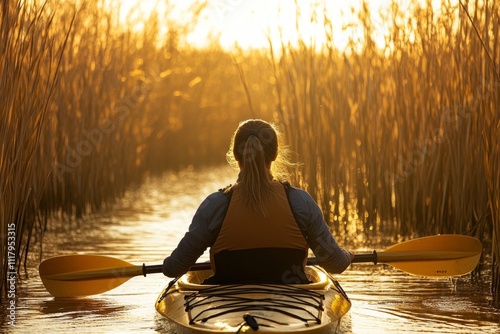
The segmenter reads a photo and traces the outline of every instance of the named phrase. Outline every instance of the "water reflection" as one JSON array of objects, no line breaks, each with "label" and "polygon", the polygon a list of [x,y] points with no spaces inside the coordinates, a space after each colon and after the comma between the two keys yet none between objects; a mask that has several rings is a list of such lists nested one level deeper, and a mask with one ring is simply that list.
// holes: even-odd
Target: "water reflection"
[{"label": "water reflection", "polygon": [[[128,193],[113,208],[84,222],[59,221],[45,234],[44,258],[66,254],[82,253],[108,255],[136,264],[158,264],[171,252],[185,232],[198,205],[209,193],[233,182],[236,176],[234,172],[225,168],[202,171],[188,171],[148,180],[140,188]],[[427,279],[407,275],[386,265],[355,264],[338,278],[354,304],[345,319],[340,334],[382,333],[499,333],[500,313],[489,306],[489,283],[482,281],[470,282],[464,279],[456,284],[452,281]],[[55,299],[46,292],[38,276],[37,263],[34,256],[28,272],[30,276],[19,285],[16,327],[7,328],[5,322],[0,325],[13,333],[32,333],[34,328],[41,333],[166,333],[157,320],[154,305],[157,295],[169,280],[160,274],[133,278],[117,288],[97,296],[77,299]],[[5,314],[5,304],[1,311]]]},{"label": "water reflection", "polygon": [[41,301],[40,312],[48,316],[53,319],[61,319],[72,320],[79,318],[86,317],[90,313],[95,316],[113,316],[113,314],[125,310],[126,306],[117,306],[114,302],[100,299],[84,298],[63,299],[59,298],[53,298],[55,299]]},{"label": "water reflection", "polygon": [[500,313],[492,309],[488,304],[489,294],[487,283],[468,284],[468,279],[461,278],[460,282],[444,279],[432,279],[410,276],[385,266],[372,266],[366,265],[353,265],[347,273],[342,276],[342,284],[353,302],[350,319],[344,324],[344,333],[475,333],[497,333],[500,329]]}]

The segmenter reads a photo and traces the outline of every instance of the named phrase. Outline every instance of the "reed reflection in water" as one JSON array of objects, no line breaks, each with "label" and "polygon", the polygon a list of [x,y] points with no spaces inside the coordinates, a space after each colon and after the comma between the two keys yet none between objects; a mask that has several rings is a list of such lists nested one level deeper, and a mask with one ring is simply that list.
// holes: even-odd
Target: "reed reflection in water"
[{"label": "reed reflection in water", "polygon": [[[85,253],[107,255],[125,260],[134,264],[158,264],[171,252],[185,232],[198,205],[208,194],[234,181],[236,173],[224,167],[200,171],[187,170],[182,172],[148,180],[140,188],[130,192],[113,208],[94,217],[80,226],[76,223],[58,222],[51,231],[47,232],[43,258],[66,254]],[[352,309],[345,318],[340,334],[380,333],[499,333],[500,313],[490,307],[489,282],[479,281],[472,283],[463,277],[458,282],[413,277],[385,265],[356,264],[338,277],[343,287],[352,300]],[[16,327],[7,328],[11,333],[30,333],[34,330],[43,333],[166,333],[155,312],[154,303],[158,294],[169,279],[159,274],[133,278],[118,288],[100,295],[77,299],[55,299],[47,293],[37,274],[37,263],[33,263],[29,270],[30,278],[23,281],[19,288]],[[2,316],[2,328],[6,328],[4,320]],[[209,258],[204,254],[201,260]],[[68,228],[73,232],[68,235]]]}]

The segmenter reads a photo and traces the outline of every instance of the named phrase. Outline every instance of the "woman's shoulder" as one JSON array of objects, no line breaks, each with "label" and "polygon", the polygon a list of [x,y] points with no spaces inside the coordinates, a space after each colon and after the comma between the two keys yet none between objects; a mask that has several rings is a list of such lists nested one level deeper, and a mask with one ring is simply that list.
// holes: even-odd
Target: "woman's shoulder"
[{"label": "woman's shoulder", "polygon": [[229,193],[224,191],[224,189],[220,189],[218,190],[213,192],[209,194],[206,198],[207,199],[211,199],[213,200],[218,199],[223,200],[223,199],[228,197],[229,195]]},{"label": "woman's shoulder", "polygon": [[287,188],[287,194],[290,206],[298,223],[303,223],[307,225],[311,224],[313,222],[321,220],[322,214],[320,209],[317,203],[307,191],[301,188],[292,186],[289,184],[284,186]]},{"label": "woman's shoulder", "polygon": [[215,201],[217,202],[224,203],[228,201],[231,195],[233,187],[235,186],[231,185],[228,185],[218,190],[213,192],[206,197],[205,201],[208,201],[207,200],[211,202]]},{"label": "woman's shoulder", "polygon": [[221,193],[225,195],[226,195],[230,194],[233,189],[234,187],[235,189],[236,184],[230,184],[226,186],[219,189],[216,193]]},{"label": "woman's shoulder", "polygon": [[286,189],[287,189],[288,195],[291,200],[295,200],[305,202],[314,202],[314,201],[311,195],[305,190],[301,188],[292,185],[288,182],[282,182]]},{"label": "woman's shoulder", "polygon": [[198,213],[209,216],[216,212],[224,211],[228,204],[230,199],[230,192],[225,192],[221,189],[211,193],[203,200],[198,209]]}]

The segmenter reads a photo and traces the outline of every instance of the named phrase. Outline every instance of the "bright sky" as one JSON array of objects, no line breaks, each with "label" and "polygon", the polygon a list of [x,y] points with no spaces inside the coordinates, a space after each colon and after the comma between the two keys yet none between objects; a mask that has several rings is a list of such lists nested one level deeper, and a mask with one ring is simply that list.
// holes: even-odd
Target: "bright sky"
[{"label": "bright sky", "polygon": [[[200,46],[206,45],[209,36],[215,36],[224,48],[230,48],[237,44],[243,48],[254,47],[268,47],[267,35],[269,31],[274,44],[282,40],[296,40],[298,33],[307,41],[312,35],[319,43],[324,40],[323,8],[327,7],[328,19],[332,22],[334,33],[334,44],[342,50],[345,46],[349,37],[362,38],[363,32],[356,26],[348,23],[356,20],[351,10],[352,6],[357,10],[361,1],[306,0],[207,0],[208,6],[202,13],[196,30],[189,35],[188,42]],[[185,14],[196,0],[109,0],[114,3],[122,3],[122,14],[132,10],[133,15],[141,15],[146,18],[149,13],[155,9],[161,13],[170,12],[170,16],[177,21],[183,21],[192,26],[189,16]],[[367,3],[371,10],[375,42],[381,47],[384,42],[384,24],[378,13],[392,2],[387,0],[368,0]],[[311,22],[312,9],[313,3],[320,7],[317,22]],[[299,33],[296,29],[296,10],[295,1],[299,4],[301,15],[298,21],[299,25]],[[408,12],[409,0],[400,0],[400,9],[404,12]]]}]

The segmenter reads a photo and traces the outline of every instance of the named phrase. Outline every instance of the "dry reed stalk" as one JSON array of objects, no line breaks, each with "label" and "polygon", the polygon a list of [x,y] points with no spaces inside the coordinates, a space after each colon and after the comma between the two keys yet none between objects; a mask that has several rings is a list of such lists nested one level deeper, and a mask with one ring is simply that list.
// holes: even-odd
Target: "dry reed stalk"
[{"label": "dry reed stalk", "polygon": [[[159,173],[165,169],[194,164],[221,164],[228,139],[247,108],[237,71],[229,55],[216,46],[211,50],[197,50],[181,45],[190,26],[178,27],[171,23],[165,39],[160,28],[161,19],[156,14],[144,19],[144,30],[133,30],[134,22],[124,26],[118,19],[116,8],[105,7],[106,1],[96,0],[75,5],[71,1],[43,3],[32,7],[16,2],[2,2],[0,65],[2,109],[0,127],[1,148],[0,153],[0,214],[2,232],[12,220],[18,223],[17,242],[26,254],[36,241],[41,253],[41,237],[45,230],[55,226],[47,223],[54,214],[67,231],[72,229],[74,219],[96,211],[110,203],[128,187],[139,182],[148,173]],[[250,74],[248,90],[256,91],[255,104],[268,111],[258,113],[257,117],[272,118],[272,97],[263,83],[266,71],[257,71],[258,75]],[[2,252],[6,249],[4,234],[0,244]],[[193,22],[200,13],[197,9],[192,12]],[[6,263],[2,257],[2,273],[6,272]],[[206,145],[207,149],[201,152],[195,148]],[[66,42],[67,46],[64,56],[61,52]]]},{"label": "dry reed stalk", "polygon": [[[310,191],[320,204],[327,219],[336,223],[334,227],[338,236],[349,238],[349,220],[354,220],[358,230],[368,235],[390,233],[396,238],[442,233],[461,233],[474,235],[486,241],[492,237],[498,241],[498,220],[497,216],[498,190],[498,82],[499,44],[498,39],[499,7],[496,3],[475,1],[469,5],[474,14],[469,16],[458,8],[445,3],[438,8],[413,2],[409,12],[404,12],[394,1],[384,21],[392,22],[390,44],[386,50],[378,50],[370,39],[372,24],[366,6],[361,10],[357,24],[365,29],[365,42],[361,47],[351,40],[349,53],[341,53],[327,42],[319,53],[300,39],[294,47],[282,42],[279,59],[271,48],[280,121],[285,128],[293,149],[297,151],[304,165],[296,182]],[[331,24],[324,13],[326,41],[332,40]],[[494,248],[494,282],[498,281],[498,249]],[[493,283],[494,293],[498,296],[498,283]],[[487,229],[488,220],[492,222],[493,232]],[[411,22],[405,26],[399,22]]]},{"label": "dry reed stalk", "polygon": [[57,78],[57,72],[66,42],[64,34],[60,40],[52,34],[54,14],[45,9],[47,3],[31,4],[19,2],[3,2],[1,8],[1,16],[0,83],[2,106],[0,128],[1,145],[0,158],[0,227],[2,231],[0,242],[0,250],[3,254],[0,273],[2,277],[1,291],[5,289],[4,285],[7,272],[17,272],[21,266],[21,255],[29,246],[36,221],[40,200],[45,189],[47,174],[43,174],[43,163],[39,158],[41,151],[40,140],[49,109],[50,100],[54,92]]}]

